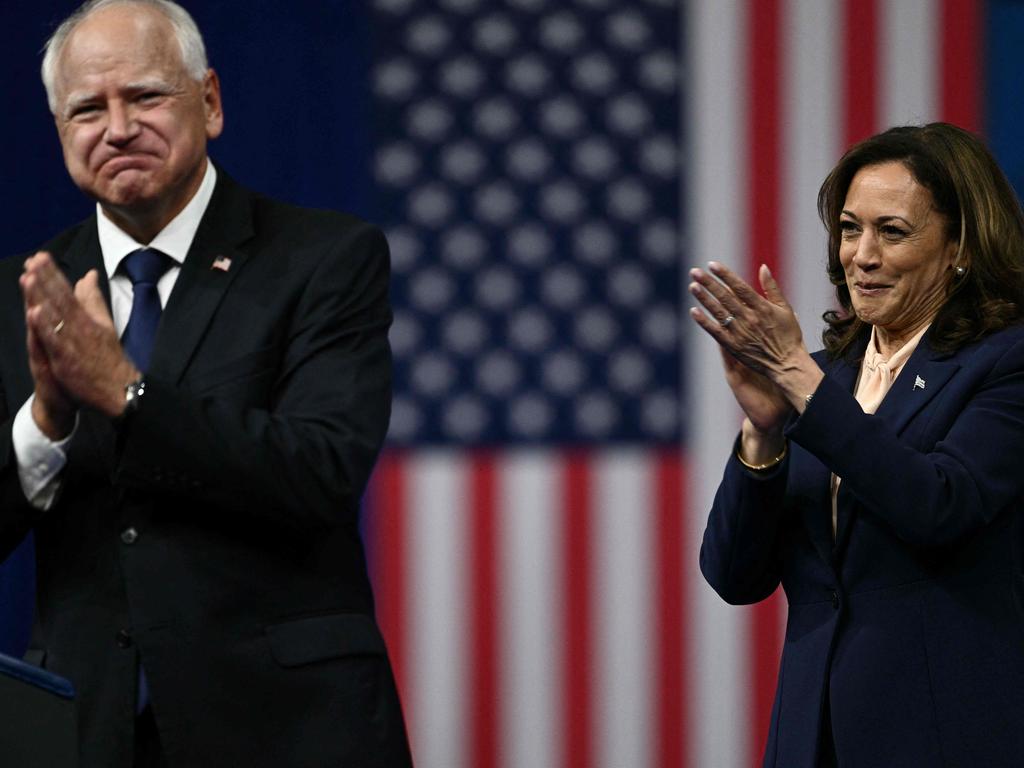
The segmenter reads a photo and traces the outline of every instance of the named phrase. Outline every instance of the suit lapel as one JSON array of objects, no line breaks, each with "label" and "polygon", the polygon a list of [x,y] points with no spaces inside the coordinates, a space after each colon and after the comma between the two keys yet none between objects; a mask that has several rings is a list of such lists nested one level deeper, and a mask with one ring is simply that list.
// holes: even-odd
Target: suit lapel
[{"label": "suit lapel", "polygon": [[847,485],[841,483],[836,498],[837,528],[834,546],[834,556],[837,562],[841,559],[847,545],[852,524],[856,511],[856,498]]},{"label": "suit lapel", "polygon": [[[218,169],[217,186],[163,313],[155,342],[148,373],[170,382],[179,382],[227,289],[244,266],[246,255],[238,246],[253,235],[250,195]],[[219,263],[223,268],[215,268],[214,263],[220,259],[228,260]]]},{"label": "suit lapel", "polygon": [[886,421],[898,435],[907,424],[930,400],[934,398],[960,366],[955,360],[945,359],[933,350],[926,333],[877,410],[876,415]]},{"label": "suit lapel", "polygon": [[[831,473],[821,462],[816,462],[817,466],[810,470],[820,474],[820,478],[815,485],[821,489],[820,497],[816,497],[813,502],[804,506],[804,524],[808,531],[813,544],[824,562],[833,564],[833,536],[831,516]],[[854,363],[844,357],[831,363],[825,370],[826,375],[832,378],[844,389],[853,393],[859,369],[859,363]],[[821,514],[822,509],[828,510],[828,514]]]},{"label": "suit lapel", "polygon": [[[913,417],[934,398],[960,367],[959,363],[935,351],[930,344],[930,331],[921,340],[877,410],[875,415],[886,422],[897,436],[901,434]],[[841,485],[837,501],[838,519],[836,546],[837,553],[843,550],[848,540],[856,508],[855,495]]]},{"label": "suit lapel", "polygon": [[822,559],[827,563],[832,563],[832,535],[830,515],[822,515],[820,510],[830,508],[830,473],[826,467],[812,455],[802,450],[793,452],[791,471],[796,475],[809,474],[813,479],[811,486],[814,490],[801,504],[803,524],[813,545]]},{"label": "suit lapel", "polygon": [[99,275],[99,283],[109,310],[110,304],[110,290],[98,237],[95,215],[83,225],[65,251],[54,254],[54,258],[73,287],[90,269],[96,269]]}]

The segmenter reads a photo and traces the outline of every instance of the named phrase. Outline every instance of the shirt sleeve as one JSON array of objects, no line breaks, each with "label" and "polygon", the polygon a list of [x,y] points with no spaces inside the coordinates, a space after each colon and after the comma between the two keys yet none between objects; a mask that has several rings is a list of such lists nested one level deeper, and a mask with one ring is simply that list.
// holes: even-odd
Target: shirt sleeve
[{"label": "shirt sleeve", "polygon": [[76,414],[75,425],[68,437],[56,442],[49,439],[37,426],[31,414],[33,394],[16,414],[12,427],[12,443],[17,459],[19,481],[26,498],[37,509],[48,510],[52,505],[60,488],[60,474],[66,463],[66,449],[77,429],[78,419]]}]

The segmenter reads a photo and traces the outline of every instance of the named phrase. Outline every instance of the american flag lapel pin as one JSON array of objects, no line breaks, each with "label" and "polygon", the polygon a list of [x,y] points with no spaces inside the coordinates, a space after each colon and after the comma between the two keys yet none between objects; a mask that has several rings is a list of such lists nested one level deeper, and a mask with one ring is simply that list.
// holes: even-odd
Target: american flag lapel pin
[{"label": "american flag lapel pin", "polygon": [[229,257],[223,256],[219,256],[212,262],[211,269],[223,271],[225,273],[229,271],[232,261]]},{"label": "american flag lapel pin", "polygon": [[926,383],[924,379],[917,375],[913,386],[913,390],[921,389],[925,389]]}]

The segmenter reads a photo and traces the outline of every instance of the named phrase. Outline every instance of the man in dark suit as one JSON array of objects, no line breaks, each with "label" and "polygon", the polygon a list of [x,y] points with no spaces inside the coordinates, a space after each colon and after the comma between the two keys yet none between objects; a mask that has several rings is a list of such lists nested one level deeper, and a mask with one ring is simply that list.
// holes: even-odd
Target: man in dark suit
[{"label": "man in dark suit", "polygon": [[34,660],[71,680],[78,694],[83,766],[405,766],[410,762],[399,704],[373,606],[357,524],[359,499],[387,428],[390,393],[386,245],[379,231],[347,215],[293,208],[244,190],[208,161],[205,144],[223,130],[220,90],[192,20],[178,5],[160,0],[92,0],[65,21],[47,45],[43,74],[70,176],[97,204],[96,216],[59,235],[31,258],[0,261],[0,552],[10,552],[30,529],[36,533],[38,586]]}]

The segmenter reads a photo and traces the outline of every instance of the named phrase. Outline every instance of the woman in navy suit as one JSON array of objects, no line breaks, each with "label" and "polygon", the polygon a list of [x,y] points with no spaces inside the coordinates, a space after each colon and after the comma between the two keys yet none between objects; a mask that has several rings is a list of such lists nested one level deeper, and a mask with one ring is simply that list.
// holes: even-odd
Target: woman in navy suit
[{"label": "woman in navy suit", "polygon": [[701,551],[701,572],[723,599],[736,605],[763,600],[782,583],[790,611],[764,765],[780,768],[981,766],[995,768],[1024,765],[1024,264],[1024,218],[1013,190],[985,147],[973,135],[949,124],[892,129],[854,146],[830,173],[819,192],[818,209],[829,235],[828,270],[841,309],[825,313],[824,352],[808,354],[796,319],[766,266],[759,269],[760,294],[720,263],[692,270],[690,290],[702,305],[691,316],[722,348],[726,380],[746,415],[712,507]]}]

